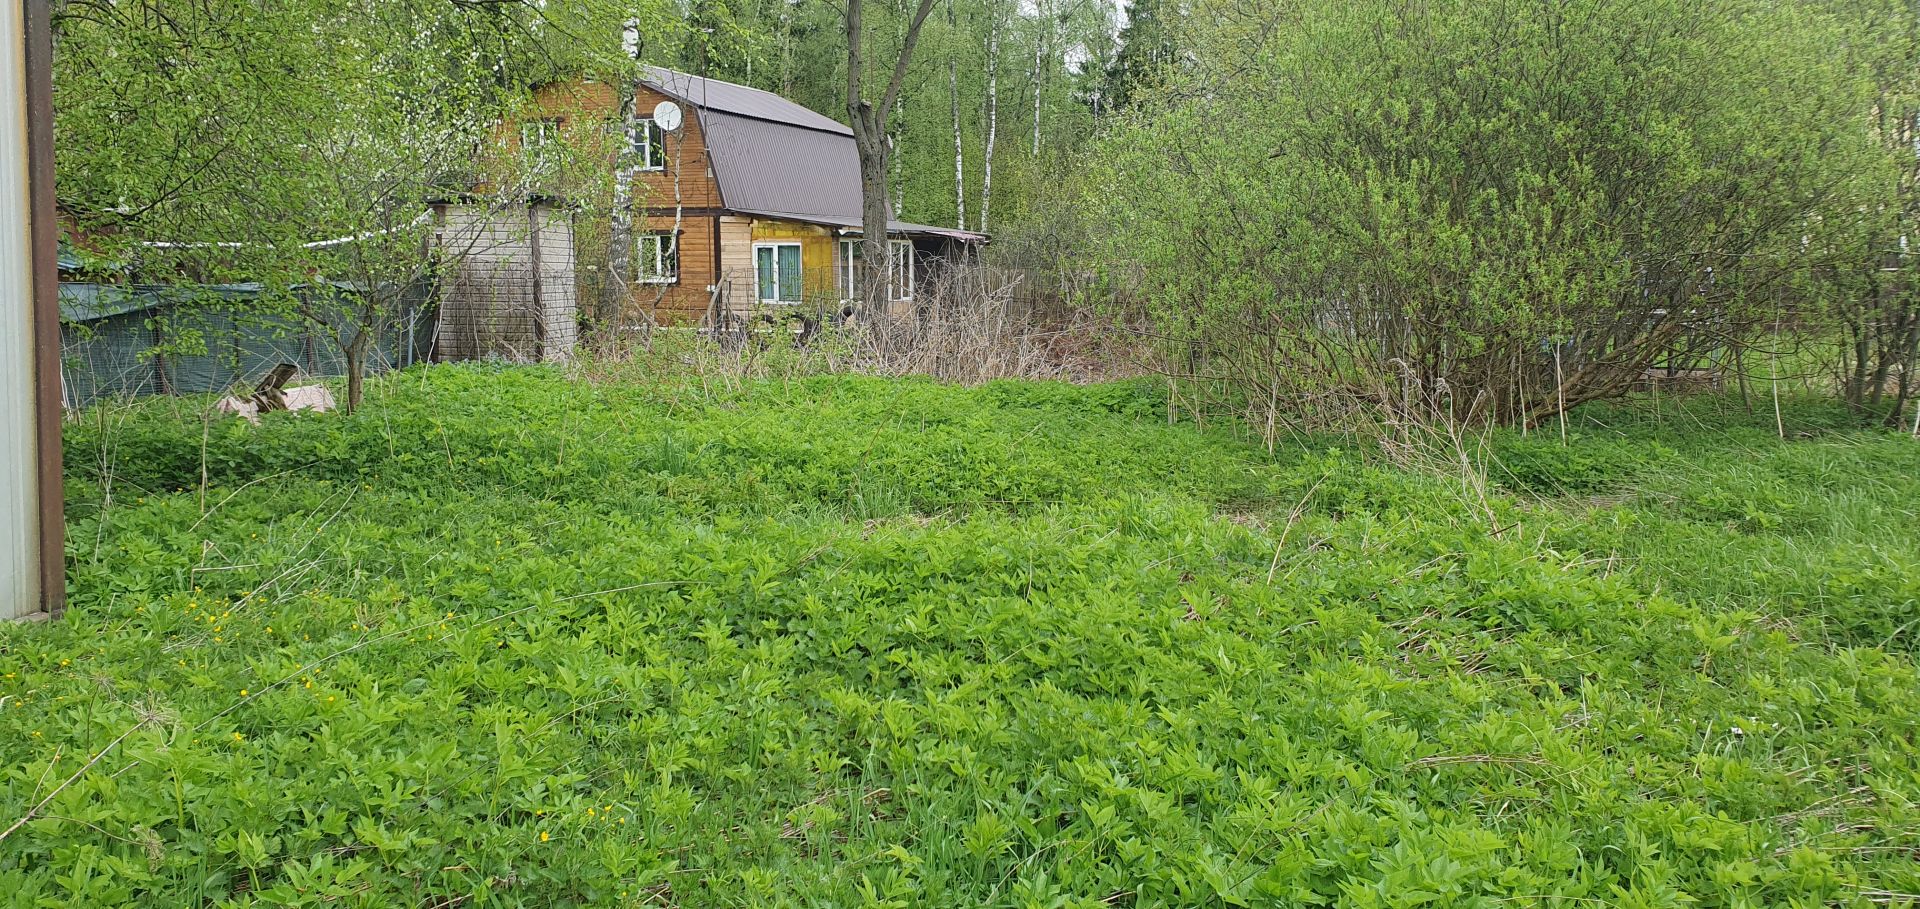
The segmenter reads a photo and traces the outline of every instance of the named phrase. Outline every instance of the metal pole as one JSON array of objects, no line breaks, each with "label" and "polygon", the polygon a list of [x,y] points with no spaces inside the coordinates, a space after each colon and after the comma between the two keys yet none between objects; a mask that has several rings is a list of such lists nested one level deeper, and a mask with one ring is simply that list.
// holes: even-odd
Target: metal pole
[{"label": "metal pole", "polygon": [[0,619],[57,615],[64,603],[63,502],[60,468],[60,413],[57,246],[52,163],[51,44],[48,0],[0,0],[0,225],[0,330],[0,502],[8,503],[0,509]]}]

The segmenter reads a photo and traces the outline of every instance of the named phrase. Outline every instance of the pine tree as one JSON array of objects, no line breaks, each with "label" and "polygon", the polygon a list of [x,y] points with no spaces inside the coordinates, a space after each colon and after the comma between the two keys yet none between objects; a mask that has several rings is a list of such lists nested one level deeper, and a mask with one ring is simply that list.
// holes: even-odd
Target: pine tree
[{"label": "pine tree", "polygon": [[1170,9],[1163,0],[1129,0],[1127,8],[1127,23],[1120,32],[1118,53],[1107,74],[1106,103],[1118,110],[1129,105],[1137,91],[1154,81],[1159,70],[1171,64],[1177,59],[1178,48],[1174,33],[1167,20],[1168,12],[1178,13],[1177,8]]}]

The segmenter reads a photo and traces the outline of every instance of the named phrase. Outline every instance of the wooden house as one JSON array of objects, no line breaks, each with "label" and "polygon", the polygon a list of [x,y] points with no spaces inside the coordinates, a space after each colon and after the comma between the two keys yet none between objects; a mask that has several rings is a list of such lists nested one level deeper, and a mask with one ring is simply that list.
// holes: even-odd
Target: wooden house
[{"label": "wooden house", "polygon": [[[649,66],[636,86],[619,179],[626,181],[631,227],[630,274],[622,275],[628,312],[662,322],[691,322],[762,307],[836,308],[859,297],[857,260],[863,231],[858,158],[849,127],[768,91]],[[895,220],[888,225],[892,260],[888,296],[894,312],[909,311],[930,270],[976,254],[986,235]],[[622,101],[614,85],[580,80],[541,87],[516,139],[526,144],[554,135],[591,135],[594,121],[617,128]],[[681,110],[681,122],[671,131],[652,119],[661,102],[671,102]],[[609,261],[613,256],[581,253],[580,261]]]}]

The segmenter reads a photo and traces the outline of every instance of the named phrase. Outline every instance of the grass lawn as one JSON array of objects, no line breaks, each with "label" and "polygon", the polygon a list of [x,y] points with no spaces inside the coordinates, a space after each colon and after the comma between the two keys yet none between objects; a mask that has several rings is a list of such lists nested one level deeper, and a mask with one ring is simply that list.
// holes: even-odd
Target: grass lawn
[{"label": "grass lawn", "polygon": [[430,907],[557,906],[1870,906],[1920,901],[1920,441],[1853,430],[1817,405],[1791,412],[1792,441],[1729,401],[1579,412],[1571,438],[1501,436],[1490,497],[1332,443],[1264,449],[1166,422],[1153,385],[947,387],[923,382],[821,377],[720,391],[696,383],[572,382],[553,369],[466,366],[411,371],[376,381],[361,414],[202,423],[196,403],[163,400],[90,413],[68,429],[70,613],[53,625],[0,626],[0,829],[45,804],[0,842],[0,907],[265,905]]}]

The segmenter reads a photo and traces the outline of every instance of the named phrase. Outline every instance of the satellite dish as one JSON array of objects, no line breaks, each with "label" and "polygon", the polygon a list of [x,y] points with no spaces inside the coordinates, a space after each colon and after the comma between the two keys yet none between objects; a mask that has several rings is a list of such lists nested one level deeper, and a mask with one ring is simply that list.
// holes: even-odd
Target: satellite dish
[{"label": "satellite dish", "polygon": [[675,131],[682,125],[683,115],[679,105],[671,101],[663,101],[656,105],[653,111],[653,121],[662,131],[669,132]]}]

